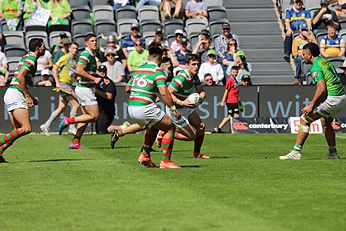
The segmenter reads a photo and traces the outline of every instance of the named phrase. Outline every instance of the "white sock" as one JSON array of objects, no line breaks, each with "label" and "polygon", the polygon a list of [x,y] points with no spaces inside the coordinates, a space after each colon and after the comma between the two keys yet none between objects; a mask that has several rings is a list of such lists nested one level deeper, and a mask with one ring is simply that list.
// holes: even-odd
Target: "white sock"
[{"label": "white sock", "polygon": [[47,128],[49,128],[52,123],[52,122],[60,115],[55,112],[53,112],[45,123],[44,126]]},{"label": "white sock", "polygon": [[[69,130],[75,130],[76,128],[76,124],[70,124],[69,126]],[[76,117],[76,113],[70,113],[70,118],[75,117]]]}]

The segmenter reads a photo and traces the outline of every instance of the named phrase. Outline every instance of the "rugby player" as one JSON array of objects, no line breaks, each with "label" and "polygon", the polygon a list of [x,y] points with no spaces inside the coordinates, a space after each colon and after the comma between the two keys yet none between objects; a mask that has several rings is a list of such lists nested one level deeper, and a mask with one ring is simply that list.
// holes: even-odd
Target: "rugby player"
[{"label": "rugby player", "polygon": [[296,142],[293,148],[293,150],[286,155],[278,157],[281,160],[301,160],[302,156],[301,154],[303,146],[309,134],[310,124],[314,121],[320,119],[322,123],[326,140],[329,148],[326,158],[329,159],[338,159],[340,158],[336,148],[335,133],[332,124],[334,117],[342,108],[346,103],[346,98],[343,86],[341,80],[334,67],[329,61],[322,57],[320,57],[320,53],[318,45],[314,43],[309,43],[303,46],[303,58],[306,63],[311,63],[312,67],[310,73],[311,74],[313,83],[316,84],[316,90],[310,104],[303,108],[301,111],[303,115],[300,118],[300,127],[296,138]]}]

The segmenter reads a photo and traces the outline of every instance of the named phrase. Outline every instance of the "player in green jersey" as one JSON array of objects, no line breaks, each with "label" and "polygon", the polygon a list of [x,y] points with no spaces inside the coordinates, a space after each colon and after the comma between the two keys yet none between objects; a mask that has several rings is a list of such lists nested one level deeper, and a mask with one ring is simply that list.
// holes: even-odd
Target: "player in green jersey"
[{"label": "player in green jersey", "polygon": [[9,87],[6,91],[4,96],[4,100],[7,110],[9,113],[10,121],[14,128],[14,130],[4,136],[0,140],[0,163],[5,162],[3,155],[4,151],[10,146],[14,143],[14,141],[23,136],[31,133],[32,129],[30,121],[30,117],[28,108],[32,107],[38,103],[30,93],[27,85],[31,82],[33,77],[35,74],[37,66],[37,59],[45,53],[45,46],[43,40],[35,38],[30,40],[29,45],[29,53],[22,57],[15,72]]},{"label": "player in green jersey", "polygon": [[[194,141],[194,146],[193,157],[198,158],[208,159],[210,157],[207,155],[201,154],[200,150],[203,143],[205,132],[205,125],[196,111],[196,106],[194,103],[190,103],[187,98],[195,89],[200,97],[200,101],[203,101],[206,95],[202,85],[198,77],[199,58],[196,54],[191,54],[187,56],[186,63],[186,69],[179,72],[179,74],[173,78],[168,88],[168,89],[175,104],[180,111],[182,116],[179,120],[175,119],[172,115],[169,108],[166,108],[167,113],[170,117],[177,128],[174,138],[179,140],[188,141]],[[160,136],[162,133],[158,136],[157,142],[158,146],[161,146],[161,140]]]},{"label": "player in green jersey", "polygon": [[111,140],[112,149],[119,138],[120,137],[140,131],[145,130],[144,141],[138,161],[141,164],[148,167],[153,167],[157,166],[151,161],[150,151],[151,153],[152,146],[159,130],[163,130],[166,132],[162,140],[163,159],[160,163],[160,168],[182,168],[171,161],[171,156],[174,140],[173,136],[174,136],[175,127],[171,120],[155,103],[156,97],[160,94],[164,102],[172,111],[172,113],[176,118],[180,118],[180,112],[177,110],[167,89],[166,82],[166,77],[159,67],[162,60],[162,49],[154,46],[149,48],[149,62],[143,65],[138,69],[133,72],[131,78],[126,87],[127,92],[130,92],[128,107],[129,117],[137,123],[129,125],[130,126],[112,133]]},{"label": "player in green jersey", "polygon": [[97,42],[95,34],[88,34],[85,38],[85,42],[86,46],[85,50],[81,53],[77,62],[75,74],[78,76],[78,83],[75,89],[76,94],[82,109],[83,114],[79,116],[67,118],[69,117],[64,116],[59,125],[59,134],[70,124],[78,123],[77,127],[77,131],[72,141],[69,146],[70,149],[82,149],[80,142],[82,136],[89,122],[97,121],[99,114],[99,109],[95,94],[95,90],[94,88],[102,79],[97,76],[96,72],[97,68],[95,52],[97,48]]},{"label": "player in green jersey", "polygon": [[[303,58],[306,63],[311,63],[312,67],[310,72],[313,80],[313,83],[316,84],[316,90],[312,100],[309,105],[308,105],[301,110],[302,114],[303,114],[300,119],[300,127],[296,138],[296,142],[291,152],[286,155],[278,157],[281,160],[300,160],[302,148],[309,134],[310,124],[316,120],[321,119],[324,130],[325,137],[329,147],[329,151],[327,155],[327,159],[340,159],[338,152],[337,154],[336,146],[335,133],[332,124],[334,117],[342,108],[346,103],[346,98],[343,86],[339,77],[333,65],[327,60],[319,56],[320,54],[318,45],[312,43],[308,43],[303,48]],[[323,102],[319,104],[322,100]]]}]

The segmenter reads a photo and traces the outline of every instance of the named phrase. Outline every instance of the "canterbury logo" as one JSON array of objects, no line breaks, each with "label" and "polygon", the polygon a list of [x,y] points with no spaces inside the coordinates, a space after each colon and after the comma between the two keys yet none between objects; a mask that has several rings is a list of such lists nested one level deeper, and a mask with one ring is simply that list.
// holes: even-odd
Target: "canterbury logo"
[{"label": "canterbury logo", "polygon": [[233,124],[233,129],[236,130],[246,130],[250,129],[248,127],[248,123],[244,122],[236,122],[234,123]]},{"label": "canterbury logo", "polygon": [[332,126],[334,130],[337,130],[341,128],[340,123],[341,122],[332,122]]}]

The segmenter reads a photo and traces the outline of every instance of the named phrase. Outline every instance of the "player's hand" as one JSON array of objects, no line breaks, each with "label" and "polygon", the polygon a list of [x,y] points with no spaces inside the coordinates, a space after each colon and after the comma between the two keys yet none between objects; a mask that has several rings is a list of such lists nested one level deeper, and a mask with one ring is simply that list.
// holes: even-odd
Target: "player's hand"
[{"label": "player's hand", "polygon": [[192,103],[186,100],[183,101],[183,106],[185,107],[194,108],[196,106],[195,103]]},{"label": "player's hand", "polygon": [[99,84],[102,80],[102,78],[96,77],[94,79],[94,83]]},{"label": "player's hand", "polygon": [[172,113],[176,118],[178,121],[181,117],[181,113],[177,110],[173,110],[175,111],[172,111]]},{"label": "player's hand", "polygon": [[220,105],[223,107],[225,106],[225,103],[223,102],[222,101]]},{"label": "player's hand", "polygon": [[61,84],[57,82],[56,83],[56,88],[61,88]]},{"label": "player's hand", "polygon": [[26,102],[28,107],[33,107],[34,105],[34,100],[32,96],[31,95],[27,95],[26,98]]},{"label": "player's hand", "polygon": [[313,107],[312,105],[309,105],[305,107],[300,111],[304,114],[309,114],[311,111],[312,113]]}]

